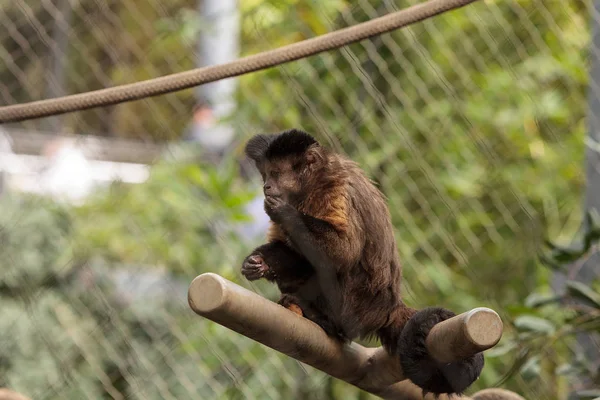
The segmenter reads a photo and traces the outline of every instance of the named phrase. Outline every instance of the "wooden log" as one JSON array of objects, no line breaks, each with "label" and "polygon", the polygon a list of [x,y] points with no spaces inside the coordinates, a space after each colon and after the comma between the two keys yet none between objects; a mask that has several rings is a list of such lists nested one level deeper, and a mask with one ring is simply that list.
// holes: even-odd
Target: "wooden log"
[{"label": "wooden log", "polygon": [[[345,345],[331,338],[315,323],[290,311],[285,308],[214,273],[204,273],[193,280],[188,291],[188,302],[194,312],[258,342],[371,393],[387,399],[422,400],[421,390],[404,377],[398,358],[389,356],[383,348],[367,348],[356,343]],[[425,343],[433,357],[443,362],[455,361],[493,347],[500,339],[502,332],[502,323],[497,313],[487,308],[477,308],[435,325]]]}]

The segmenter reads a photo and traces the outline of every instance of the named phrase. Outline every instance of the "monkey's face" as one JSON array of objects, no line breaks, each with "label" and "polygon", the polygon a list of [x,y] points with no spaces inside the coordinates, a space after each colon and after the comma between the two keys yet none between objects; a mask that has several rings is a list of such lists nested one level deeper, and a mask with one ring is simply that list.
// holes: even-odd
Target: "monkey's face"
[{"label": "monkey's face", "polygon": [[317,141],[311,136],[304,132],[293,129],[277,135],[269,135],[259,134],[252,137],[245,146],[245,154],[254,161],[263,179],[265,196],[275,196],[280,197],[288,203],[293,204],[302,200],[302,193],[311,191],[309,190],[313,176],[327,160],[326,154]]},{"label": "monkey's face", "polygon": [[260,169],[264,184],[263,189],[265,196],[280,196],[289,203],[300,194],[302,187],[302,171],[304,164],[294,158],[287,157],[283,159],[273,160],[265,162]]}]

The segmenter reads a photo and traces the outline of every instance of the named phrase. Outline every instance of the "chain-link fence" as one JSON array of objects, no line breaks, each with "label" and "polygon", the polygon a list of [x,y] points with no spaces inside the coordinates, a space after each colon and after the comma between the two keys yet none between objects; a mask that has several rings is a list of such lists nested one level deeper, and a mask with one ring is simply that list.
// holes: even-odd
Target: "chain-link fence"
[{"label": "chain-link fence", "polygon": [[[189,90],[134,102],[5,126],[12,143],[11,158],[0,150],[1,168],[13,173],[13,188],[28,175],[28,189],[45,184],[44,166],[28,170],[34,156],[52,160],[54,135],[103,136],[102,150],[88,153],[89,159],[70,169],[125,180],[92,192],[74,204],[12,190],[0,194],[0,386],[13,388],[37,400],[60,398],[206,399],[369,398],[367,394],[194,315],[186,303],[187,284],[198,274],[213,271],[275,300],[276,289],[263,282],[249,284],[238,274],[242,259],[260,241],[245,218],[249,204],[261,206],[257,178],[240,167],[242,145],[251,134],[301,127],[356,160],[374,179],[388,198],[404,268],[406,302],[414,306],[441,305],[458,312],[481,305],[496,309],[505,320],[507,338],[514,331],[511,321],[527,307],[522,304],[531,293],[550,285],[551,274],[537,262],[538,245],[546,236],[559,241],[569,240],[581,221],[589,34],[590,9],[581,1],[483,1],[362,43],[237,79],[236,110],[223,121],[234,129],[235,139],[217,162],[201,151],[182,164],[180,151],[198,147],[193,141],[181,141],[199,116],[195,91]],[[186,70],[201,64],[196,41],[210,26],[210,19],[199,16],[196,1],[17,0],[0,4],[0,104],[5,105],[108,87]],[[255,0],[239,2],[241,55],[252,54],[358,23],[416,3],[411,1],[368,0],[324,2]],[[517,371],[502,385],[532,399],[554,399],[571,382],[555,371],[575,356],[568,346],[548,346],[535,357],[523,357],[523,348],[501,345],[487,355],[484,373],[473,389],[496,385],[514,367]],[[164,151],[167,161],[159,161],[157,148],[168,143]],[[147,170],[148,157],[157,162]]]}]

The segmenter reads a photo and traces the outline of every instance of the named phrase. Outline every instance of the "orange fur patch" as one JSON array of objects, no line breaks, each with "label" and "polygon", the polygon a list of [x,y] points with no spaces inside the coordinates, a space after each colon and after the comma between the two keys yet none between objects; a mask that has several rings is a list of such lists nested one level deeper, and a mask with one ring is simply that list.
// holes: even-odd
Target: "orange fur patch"
[{"label": "orange fur patch", "polygon": [[318,191],[304,201],[300,211],[319,219],[323,220],[329,223],[340,233],[347,231],[349,223],[348,218],[348,199],[344,189],[341,185],[329,190],[327,194]]},{"label": "orange fur patch", "polygon": [[300,316],[303,316],[303,312],[301,308],[297,305],[295,304],[291,304],[284,308],[286,308],[296,314]]},{"label": "orange fur patch", "polygon": [[271,221],[268,230],[267,234],[267,238],[268,242],[277,241],[287,242],[287,235],[279,225]]}]

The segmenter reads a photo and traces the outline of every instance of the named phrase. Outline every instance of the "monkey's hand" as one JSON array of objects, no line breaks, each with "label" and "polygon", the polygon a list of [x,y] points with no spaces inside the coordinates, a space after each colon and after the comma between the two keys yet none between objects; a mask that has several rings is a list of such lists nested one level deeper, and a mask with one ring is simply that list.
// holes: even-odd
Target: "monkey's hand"
[{"label": "monkey's hand", "polygon": [[264,261],[263,256],[257,253],[254,253],[246,257],[242,265],[241,272],[248,280],[253,281],[261,278],[265,276],[269,270],[268,265]]},{"label": "monkey's hand", "polygon": [[283,218],[287,215],[295,212],[295,209],[280,196],[274,195],[267,195],[265,198],[264,205],[265,211],[272,221],[277,223],[281,223]]}]

